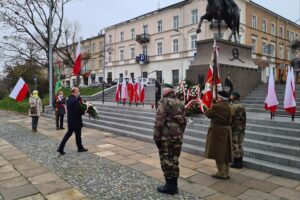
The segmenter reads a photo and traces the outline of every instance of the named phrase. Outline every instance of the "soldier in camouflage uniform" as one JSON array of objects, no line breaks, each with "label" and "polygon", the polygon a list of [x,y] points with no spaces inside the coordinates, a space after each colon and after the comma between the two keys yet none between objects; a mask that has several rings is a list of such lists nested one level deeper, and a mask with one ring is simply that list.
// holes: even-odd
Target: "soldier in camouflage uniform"
[{"label": "soldier in camouflage uniform", "polygon": [[232,125],[233,155],[233,162],[231,165],[232,168],[242,168],[243,166],[242,159],[243,161],[243,142],[245,134],[246,124],[246,112],[244,107],[241,103],[240,101],[240,97],[239,93],[235,92],[233,92],[230,97],[231,101],[231,103],[233,106],[235,111],[235,115],[233,118]]},{"label": "soldier in camouflage uniform", "polygon": [[177,182],[179,174],[179,163],[178,161],[181,151],[183,135],[186,125],[185,108],[181,101],[175,97],[174,88],[169,84],[165,84],[163,91],[163,97],[160,101],[157,109],[154,130],[154,139],[158,149],[160,158],[161,167],[165,177],[166,183],[164,186],[159,186],[157,189],[159,192],[173,195],[178,193],[178,187]]}]

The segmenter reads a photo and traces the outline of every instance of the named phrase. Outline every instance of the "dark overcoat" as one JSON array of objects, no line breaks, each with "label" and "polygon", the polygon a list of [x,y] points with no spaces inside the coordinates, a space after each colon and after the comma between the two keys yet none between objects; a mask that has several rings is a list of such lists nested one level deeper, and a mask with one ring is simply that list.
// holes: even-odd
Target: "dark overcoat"
[{"label": "dark overcoat", "polygon": [[55,102],[55,110],[57,115],[64,115],[66,110],[65,103],[66,105],[66,100],[65,98],[59,99],[56,95]]},{"label": "dark overcoat", "polygon": [[210,159],[213,159],[219,162],[224,162],[228,163],[228,162],[232,161],[232,134],[231,125],[232,119],[234,115],[234,110],[232,106],[226,101],[224,101],[213,105],[205,114],[205,115],[212,120],[208,131],[205,152],[205,156]]},{"label": "dark overcoat", "polygon": [[85,113],[81,111],[80,106],[80,102],[78,98],[76,96],[72,95],[68,97],[67,104],[67,115],[68,129],[71,130],[69,129],[73,130],[82,128],[83,123],[82,122],[82,115]]}]

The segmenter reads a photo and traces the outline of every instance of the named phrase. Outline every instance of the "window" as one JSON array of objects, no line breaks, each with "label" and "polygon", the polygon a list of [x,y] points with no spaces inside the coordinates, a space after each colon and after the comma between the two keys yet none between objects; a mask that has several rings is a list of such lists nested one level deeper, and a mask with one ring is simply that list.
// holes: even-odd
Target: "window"
[{"label": "window", "polygon": [[135,29],[133,27],[131,30],[131,39],[135,39]]},{"label": "window", "polygon": [[130,73],[130,76],[133,82],[134,79],[134,73]]},{"label": "window", "polygon": [[290,33],[288,29],[287,32],[287,39],[290,40]]},{"label": "window", "polygon": [[282,45],[280,45],[279,48],[279,55],[280,59],[284,59],[284,49]]},{"label": "window", "polygon": [[162,47],[163,49],[162,44],[162,42],[158,42],[157,45],[157,55],[161,55],[162,53]]},{"label": "window", "polygon": [[252,37],[252,53],[256,53],[257,51],[257,38],[256,37]]},{"label": "window", "polygon": [[252,16],[252,28],[256,29],[257,27],[257,16],[253,15]]},{"label": "window", "polygon": [[291,57],[290,48],[287,48],[287,56],[288,60],[291,60]]},{"label": "window", "polygon": [[263,32],[267,32],[267,23],[266,19],[263,19],[262,22],[262,30]]},{"label": "window", "polygon": [[95,51],[96,48],[94,47],[96,46],[94,42],[92,45],[92,53],[95,53],[96,49]]},{"label": "window", "polygon": [[102,83],[103,81],[103,77],[98,77],[98,83]]},{"label": "window", "polygon": [[196,49],[197,35],[191,35],[191,49]]},{"label": "window", "polygon": [[262,43],[262,54],[264,55],[268,54],[265,48],[267,44],[267,41],[263,40]]},{"label": "window", "polygon": [[297,33],[296,32],[295,36],[298,41],[299,38],[299,34]]},{"label": "window", "polygon": [[162,25],[163,27],[162,20],[159,20],[157,23],[157,32],[159,32],[159,33],[163,31],[163,29]]},{"label": "window", "polygon": [[109,35],[109,39],[108,43],[111,44],[112,44],[112,35]]},{"label": "window", "polygon": [[148,55],[147,45],[143,45],[142,50],[144,55]]},{"label": "window", "polygon": [[279,30],[279,37],[284,38],[284,32],[283,27],[280,27]]},{"label": "window", "polygon": [[120,41],[123,42],[124,40],[124,32],[120,32]]},{"label": "window", "polygon": [[108,52],[108,62],[111,62],[112,60],[112,52]]},{"label": "window", "polygon": [[173,29],[178,29],[179,27],[179,16],[174,16],[173,19]]},{"label": "window", "polygon": [[271,28],[271,33],[272,35],[276,35],[276,28],[274,23],[272,23]]},{"label": "window", "polygon": [[133,47],[131,47],[130,51],[130,55],[131,59],[134,59],[135,57],[135,48]]},{"label": "window", "polygon": [[197,23],[198,23],[198,9],[194,9],[196,10],[192,10],[191,14],[192,12],[192,24]]},{"label": "window", "polygon": [[272,42],[271,42],[270,46],[271,44],[271,48],[273,51],[271,52],[271,56],[274,57],[275,57],[276,53],[276,44]]},{"label": "window", "polygon": [[290,40],[293,41],[295,40],[295,33],[294,32],[290,32]]},{"label": "window", "polygon": [[179,49],[178,39],[174,39],[173,42],[173,50],[172,48],[173,53],[177,53]]},{"label": "window", "polygon": [[88,45],[86,45],[84,49],[85,49],[85,53],[90,53],[90,46]]},{"label": "window", "polygon": [[120,49],[120,60],[123,61],[124,59],[124,49]]},{"label": "window", "polygon": [[148,72],[143,72],[142,74],[143,78],[148,78]]},{"label": "window", "polygon": [[107,75],[107,81],[109,84],[112,80],[112,72],[108,72]]},{"label": "window", "polygon": [[144,34],[148,34],[148,25],[143,25],[143,30]]},{"label": "window", "polygon": [[177,85],[179,82],[179,70],[172,70],[172,75],[173,85]]}]

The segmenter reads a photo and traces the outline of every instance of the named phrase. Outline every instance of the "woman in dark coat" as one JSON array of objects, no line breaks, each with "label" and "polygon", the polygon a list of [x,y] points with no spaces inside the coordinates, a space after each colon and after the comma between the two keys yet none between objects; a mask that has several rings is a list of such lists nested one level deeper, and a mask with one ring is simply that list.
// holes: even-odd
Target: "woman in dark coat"
[{"label": "woman in dark coat", "polygon": [[65,103],[66,105],[66,100],[63,95],[63,92],[61,91],[59,91],[57,96],[56,97],[55,102],[55,106],[56,122],[56,126],[57,130],[62,129],[64,129],[63,125],[64,117],[64,116],[66,112],[66,108]]}]

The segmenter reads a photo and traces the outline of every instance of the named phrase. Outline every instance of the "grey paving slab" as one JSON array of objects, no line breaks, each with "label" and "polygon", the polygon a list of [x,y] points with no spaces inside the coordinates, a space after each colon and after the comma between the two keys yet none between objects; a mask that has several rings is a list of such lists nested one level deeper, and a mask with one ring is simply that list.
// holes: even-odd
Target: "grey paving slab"
[{"label": "grey paving slab", "polygon": [[38,194],[39,192],[33,185],[29,184],[25,185],[19,186],[18,187],[6,188],[5,190],[1,190],[1,193],[5,199],[14,200],[14,199],[18,199],[24,197],[30,196],[34,194]]},{"label": "grey paving slab", "polygon": [[273,191],[279,187],[279,185],[265,181],[254,179],[252,179],[247,181],[242,185],[246,186],[250,188],[256,189],[264,192],[268,192],[269,193]]},{"label": "grey paving slab", "polygon": [[293,190],[289,188],[283,187],[281,187],[272,192],[273,195],[281,197],[288,200],[299,200],[300,198],[300,191]]},{"label": "grey paving slab", "polygon": [[221,181],[217,183],[210,187],[220,192],[225,193],[227,194],[235,197],[239,195],[248,189],[248,187],[240,185],[240,184],[235,183],[228,181]]},{"label": "grey paving slab", "polygon": [[[2,138],[26,154],[32,161],[36,161],[45,167],[55,172],[58,176],[62,178],[73,186],[77,188],[90,199],[120,199],[124,200],[139,199],[187,199],[191,200],[196,199],[200,199],[195,195],[189,194],[188,192],[180,191],[179,195],[171,196],[158,193],[156,187],[162,183],[155,179],[145,175],[128,167],[121,166],[117,163],[90,153],[78,153],[75,148],[73,149],[68,147],[64,150],[68,153],[64,156],[59,156],[56,150],[60,142],[41,134],[32,134],[31,131],[17,125],[9,124],[4,124],[0,122],[0,138]],[[48,197],[53,197],[51,193]]]},{"label": "grey paving slab", "polygon": [[258,190],[254,190],[250,189],[251,190],[248,190],[242,194],[238,196],[239,199],[244,200],[280,200],[281,198],[277,196],[273,195],[269,193],[263,192]]}]

